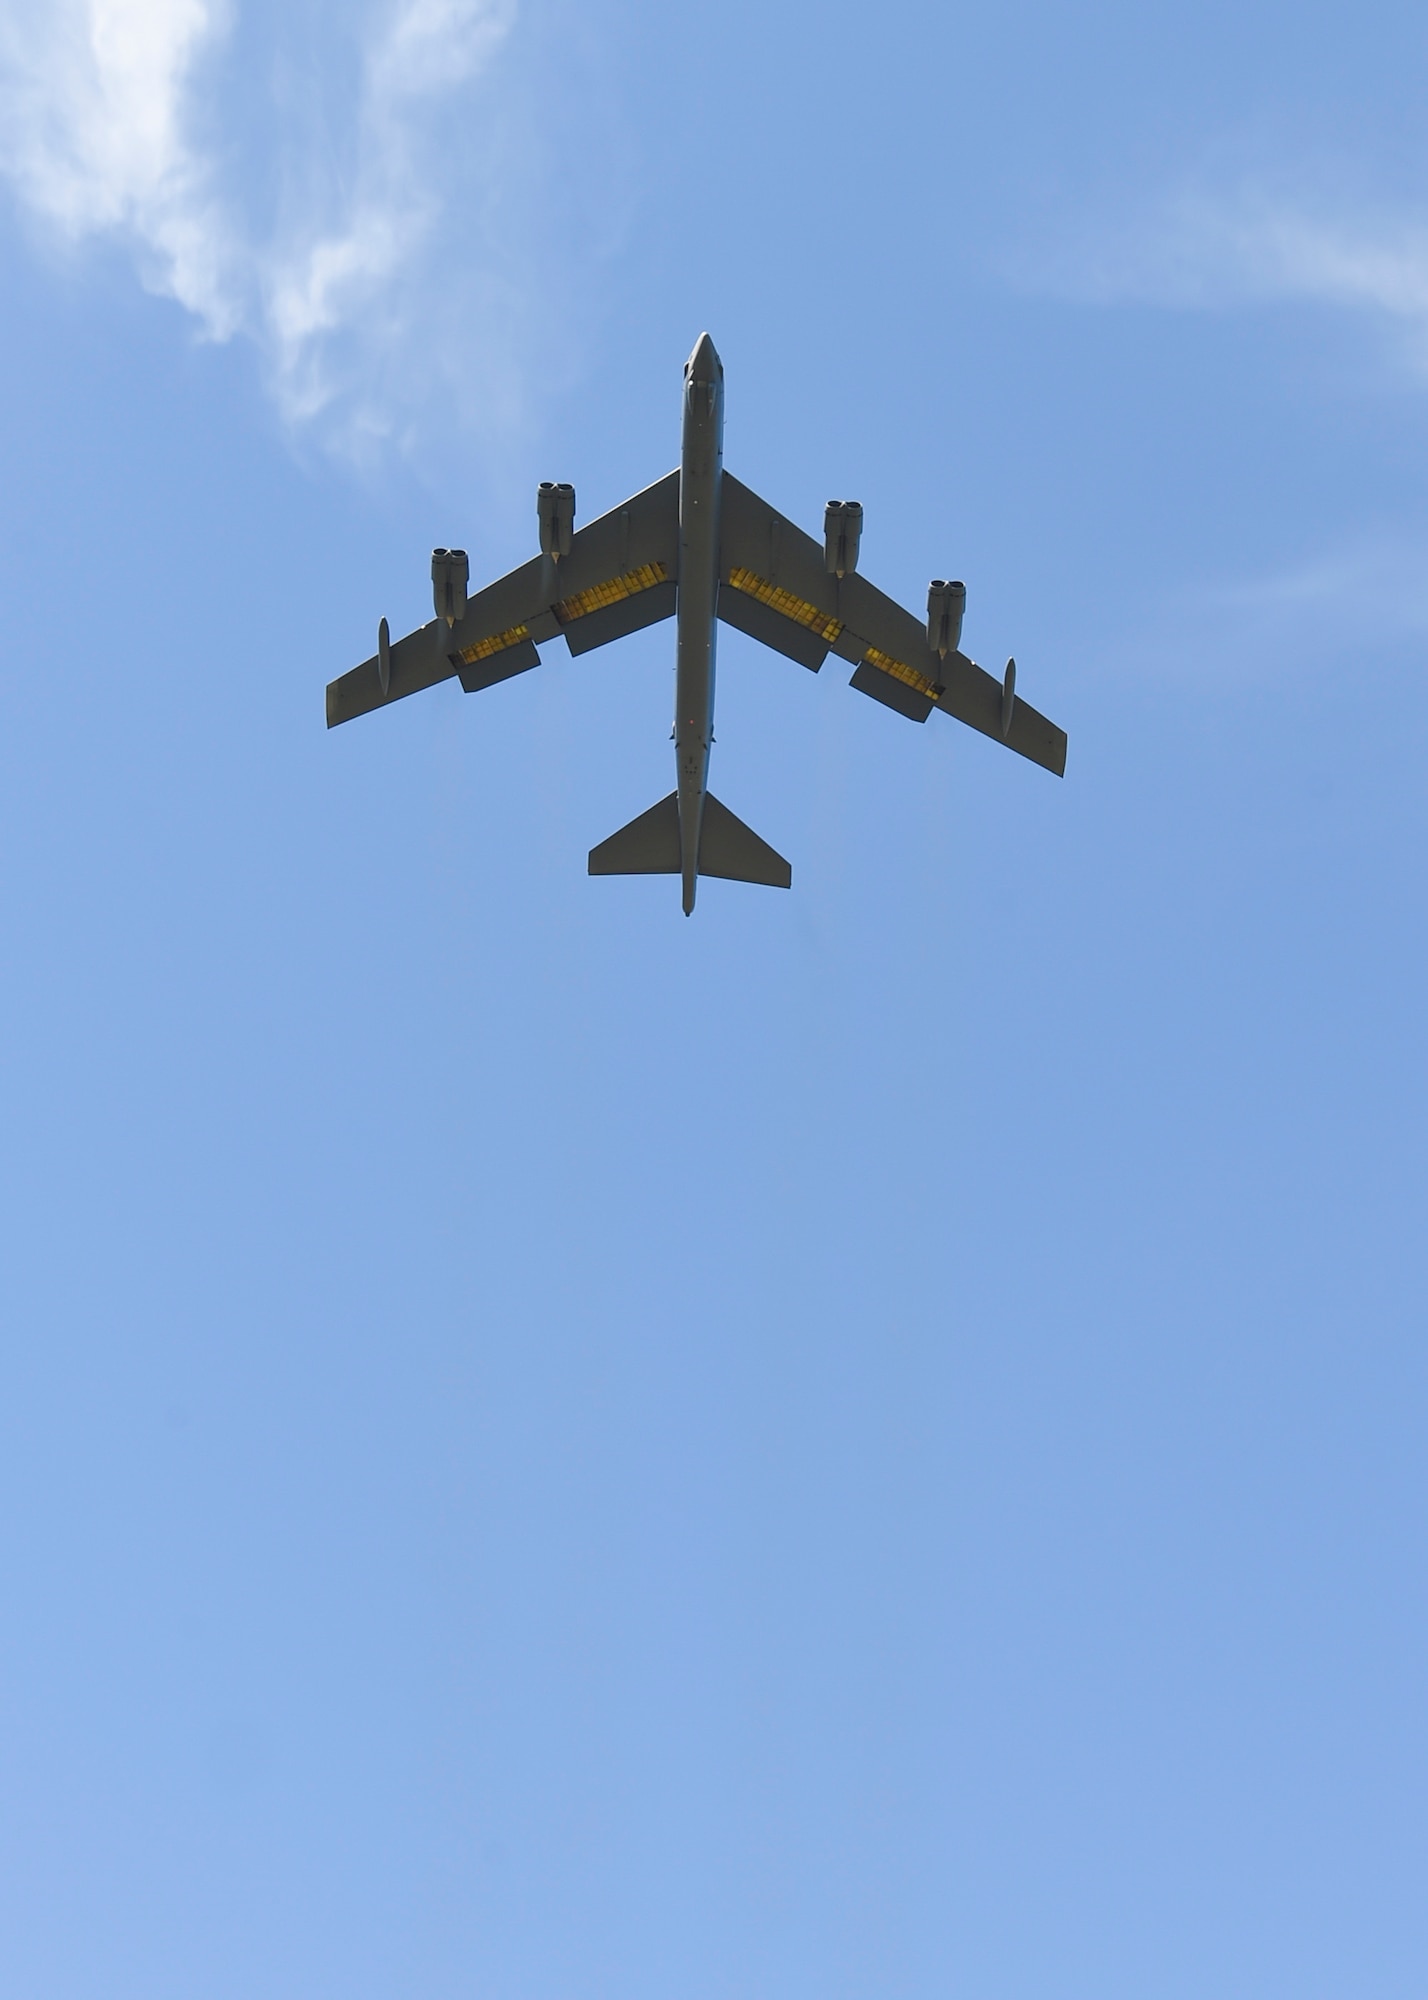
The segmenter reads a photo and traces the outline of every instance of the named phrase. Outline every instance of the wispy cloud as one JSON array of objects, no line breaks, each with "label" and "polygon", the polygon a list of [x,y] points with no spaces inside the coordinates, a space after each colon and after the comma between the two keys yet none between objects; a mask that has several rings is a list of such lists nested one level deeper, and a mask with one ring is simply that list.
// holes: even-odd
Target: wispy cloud
[{"label": "wispy cloud", "polygon": [[[1058,220],[1055,230],[1007,259],[1004,273],[1020,286],[1092,303],[1222,313],[1256,307],[1299,308],[1356,317],[1388,366],[1387,380],[1418,392],[1428,372],[1428,208],[1378,197],[1350,169],[1313,167],[1227,170],[1214,160],[1173,188]],[[1428,575],[1423,562],[1423,522],[1361,518],[1345,537],[1253,575],[1199,576],[1154,608],[1149,627],[1128,632],[1113,650],[1136,671],[1149,659],[1196,675],[1290,672],[1381,658],[1428,641]]]},{"label": "wispy cloud", "polygon": [[[274,392],[289,420],[319,428],[356,453],[411,420],[412,343],[420,334],[424,383],[455,369],[454,342],[482,379],[485,409],[519,394],[522,295],[496,214],[505,166],[495,149],[489,85],[515,21],[517,0],[375,0],[363,9],[320,0],[307,43],[324,51],[286,89],[269,88],[261,116],[233,110],[243,28],[235,0],[0,0],[0,167],[49,238],[75,244],[102,234],[131,244],[147,287],[178,302],[213,340],[246,334],[262,347]],[[282,69],[268,49],[255,64],[265,77]]]},{"label": "wispy cloud", "polygon": [[1324,656],[1361,660],[1365,653],[1428,637],[1428,579],[1424,572],[1421,535],[1385,527],[1266,575],[1209,590],[1200,597],[1200,617],[1209,629],[1230,638],[1240,656],[1276,659],[1289,663]]},{"label": "wispy cloud", "polygon": [[1148,665],[1172,675],[1186,675],[1200,685],[1279,677],[1300,678],[1329,671],[1359,674],[1395,656],[1421,658],[1428,635],[1428,575],[1424,569],[1422,524],[1377,522],[1334,542],[1311,548],[1283,564],[1236,577],[1205,575],[1189,578],[1152,605],[1141,605],[1118,635],[1108,637],[1101,658],[1115,672],[1143,673]]},{"label": "wispy cloud", "polygon": [[[435,285],[422,284],[433,239],[444,223],[454,231],[457,219],[448,210],[459,184],[446,149],[433,145],[433,123],[440,132],[441,99],[454,99],[489,69],[513,23],[513,0],[399,0],[369,31],[361,51],[358,95],[351,122],[351,145],[338,183],[314,192],[311,174],[302,175],[304,193],[253,258],[261,317],[274,358],[283,405],[294,418],[313,418],[333,399],[345,377],[349,394],[354,388],[350,354],[345,367],[337,360],[337,340],[361,329],[366,363],[374,346],[392,348],[415,313],[411,287],[431,317]],[[464,271],[441,270],[439,282],[448,296],[481,279],[482,245],[468,242]],[[370,396],[360,421],[380,428],[382,420]]]},{"label": "wispy cloud", "polygon": [[1184,189],[1143,206],[1135,214],[1067,229],[1055,248],[1032,259],[1039,280],[1072,295],[1108,302],[1133,301],[1183,308],[1222,309],[1247,303],[1302,302],[1365,313],[1398,333],[1412,366],[1428,374],[1428,224],[1405,212],[1303,197],[1247,181],[1230,190]]},{"label": "wispy cloud", "polygon": [[0,17],[0,161],[33,211],[71,240],[100,231],[123,232],[142,249],[150,282],[188,306],[218,338],[233,332],[238,316],[229,229],[217,209],[211,176],[185,129],[188,92],[198,68],[217,46],[227,24],[220,0],[60,0],[43,10],[10,0]]}]

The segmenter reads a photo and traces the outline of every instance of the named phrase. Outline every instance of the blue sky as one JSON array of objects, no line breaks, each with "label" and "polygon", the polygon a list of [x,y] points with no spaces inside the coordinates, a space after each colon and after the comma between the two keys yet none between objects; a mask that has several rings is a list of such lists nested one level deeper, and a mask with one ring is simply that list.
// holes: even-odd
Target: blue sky
[{"label": "blue sky", "polygon": [[[482,1995],[494,1999],[1418,2000],[1428,1979],[1424,927],[1428,475],[1428,28],[1405,6],[662,6],[645,1],[5,0],[1,3],[0,1016],[0,1959],[15,1999]],[[729,466],[814,530],[830,493],[862,499],[865,572],[916,609],[932,574],[967,578],[966,646],[1069,730],[1062,784],[938,716],[922,729],[725,632],[714,789],[794,864],[790,896],[711,881],[687,924],[669,881],[589,881],[585,851],[669,789],[670,628],[466,699],[451,685],[327,735],[324,682],[429,614],[428,549],[463,542],[484,579],[533,551],[535,481],[573,479],[586,520],[676,462],[680,363],[707,325],[727,365]]]}]

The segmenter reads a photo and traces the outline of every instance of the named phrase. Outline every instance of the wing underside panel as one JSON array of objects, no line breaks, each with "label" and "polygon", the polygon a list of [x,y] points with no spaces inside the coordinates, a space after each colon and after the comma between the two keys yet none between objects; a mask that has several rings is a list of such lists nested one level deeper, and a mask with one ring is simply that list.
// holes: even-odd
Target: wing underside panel
[{"label": "wing underside panel", "polygon": [[457,675],[464,692],[475,693],[540,665],[540,656],[533,641],[527,636],[470,663],[463,659],[457,667]]},{"label": "wing underside panel", "polygon": [[920,723],[925,722],[934,705],[933,697],[865,659],[857,667],[848,684],[907,718]]},{"label": "wing underside panel", "polygon": [[327,687],[327,717],[329,728],[456,675],[469,693],[481,690],[539,664],[538,646],[563,635],[571,654],[583,653],[674,613],[678,571],[678,470],[577,531],[562,561],[539,555],[470,597],[464,617],[450,627],[435,619],[390,646],[390,679],[384,689],[376,655]]},{"label": "wing underside panel", "polygon": [[950,655],[944,665],[945,689],[937,704],[944,711],[984,734],[1005,741],[1010,748],[1058,776],[1064,775],[1067,750],[1067,734],[1018,695],[1014,701],[1008,729],[1003,733],[1003,683],[960,653]]},{"label": "wing underside panel", "polygon": [[657,566],[661,573],[616,601],[600,605],[563,625],[561,629],[570,653],[578,655],[673,616],[676,609],[677,587],[673,579],[665,579],[663,564]]},{"label": "wing underside panel", "polygon": [[[1059,775],[1065,767],[1066,734],[1017,696],[1004,725],[1002,683],[959,652],[942,659],[928,647],[925,625],[860,575],[830,576],[821,546],[728,473],[724,474],[718,615],[725,622],[815,672],[830,651],[855,666],[851,685],[911,720],[924,721],[934,706]],[[390,645],[386,686],[375,655],[327,687],[327,721],[331,727],[456,675],[468,693],[484,689],[538,665],[540,646],[559,636],[576,656],[674,615],[677,603],[679,474],[676,470],[577,532],[563,561],[538,556],[474,595],[454,628],[434,619]]]},{"label": "wing underside panel", "polygon": [[830,651],[856,666],[851,685],[912,721],[925,721],[935,706],[1059,775],[1065,770],[1066,739],[1063,732],[1018,697],[1004,731],[1002,684],[960,652],[942,658],[929,646],[925,624],[856,572],[839,578],[827,572],[823,547],[728,473],[724,475],[721,541],[719,616],[761,642],[816,670]]},{"label": "wing underside panel", "polygon": [[721,620],[767,646],[815,672],[821,667],[829,649],[827,639],[768,604],[733,580],[721,581],[718,599],[718,615]]}]

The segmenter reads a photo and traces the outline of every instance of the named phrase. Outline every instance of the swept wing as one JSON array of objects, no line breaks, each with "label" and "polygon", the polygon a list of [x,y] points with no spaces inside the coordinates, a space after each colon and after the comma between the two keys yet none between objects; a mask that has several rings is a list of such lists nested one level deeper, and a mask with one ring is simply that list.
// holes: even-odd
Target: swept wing
[{"label": "swept wing", "polygon": [[440,617],[390,644],[388,681],[384,689],[378,654],[327,686],[327,720],[329,728],[455,676],[467,692],[475,692],[539,664],[538,645],[562,636],[571,654],[580,654],[675,614],[679,547],[677,470],[573,534],[565,557],[538,556],[470,597],[464,615],[452,625]]},{"label": "swept wing", "polygon": [[723,480],[718,618],[815,671],[830,652],[856,666],[851,685],[919,723],[937,707],[1058,775],[1065,773],[1066,734],[1019,697],[1012,700],[1006,729],[1003,684],[958,650],[941,657],[928,643],[926,624],[857,574],[829,575],[822,546],[726,471]]}]

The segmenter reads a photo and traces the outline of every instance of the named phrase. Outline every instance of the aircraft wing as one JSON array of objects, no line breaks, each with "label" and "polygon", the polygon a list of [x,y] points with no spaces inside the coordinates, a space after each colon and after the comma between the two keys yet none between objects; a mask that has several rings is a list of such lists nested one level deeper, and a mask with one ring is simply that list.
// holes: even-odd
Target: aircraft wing
[{"label": "aircraft wing", "polygon": [[573,534],[569,551],[560,561],[540,555],[468,598],[465,615],[452,626],[439,618],[389,645],[389,678],[384,690],[377,655],[327,686],[327,723],[332,727],[456,675],[466,692],[475,692],[539,664],[538,644],[563,636],[571,654],[579,654],[675,614],[679,543],[677,470]]},{"label": "aircraft wing", "polygon": [[824,547],[726,472],[723,479],[718,617],[816,672],[830,651],[856,666],[851,685],[919,723],[937,707],[1060,776],[1065,772],[1066,734],[1017,696],[1012,703],[1008,729],[1003,729],[1003,684],[959,651],[941,657],[928,643],[926,624],[856,573],[839,578],[826,570]]}]

